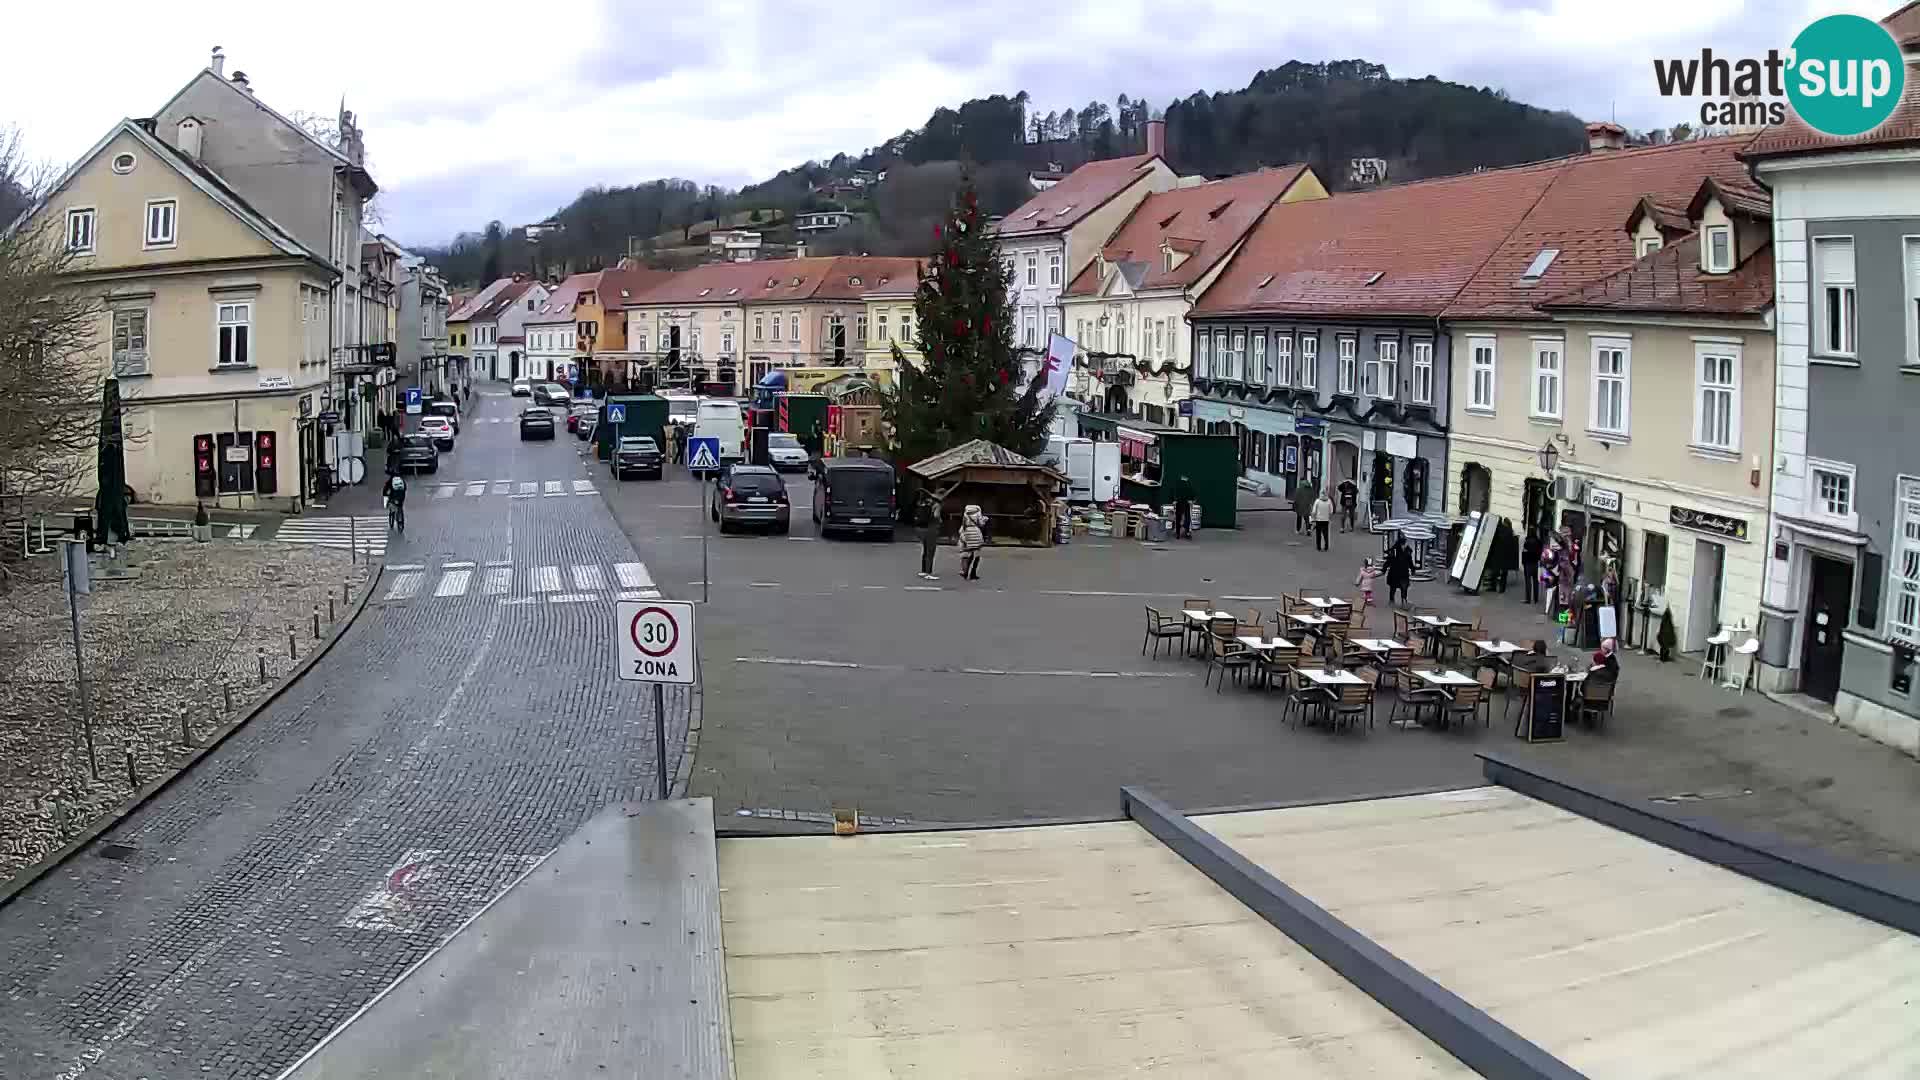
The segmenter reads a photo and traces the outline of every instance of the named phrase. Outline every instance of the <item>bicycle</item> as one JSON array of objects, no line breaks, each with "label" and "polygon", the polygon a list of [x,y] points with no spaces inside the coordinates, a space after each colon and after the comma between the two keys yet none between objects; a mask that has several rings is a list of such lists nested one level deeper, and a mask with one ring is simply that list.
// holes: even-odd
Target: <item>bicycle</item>
[{"label": "bicycle", "polygon": [[390,532],[397,530],[404,537],[405,524],[404,503],[390,498],[386,501],[388,505],[388,525]]}]

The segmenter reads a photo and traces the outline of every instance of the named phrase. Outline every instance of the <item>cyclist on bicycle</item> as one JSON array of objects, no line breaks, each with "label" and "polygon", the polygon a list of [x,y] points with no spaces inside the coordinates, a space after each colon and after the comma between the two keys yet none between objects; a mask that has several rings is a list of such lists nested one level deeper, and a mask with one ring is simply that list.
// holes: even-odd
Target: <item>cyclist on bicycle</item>
[{"label": "cyclist on bicycle", "polygon": [[385,492],[390,528],[396,527],[403,533],[405,524],[404,507],[406,492],[406,485],[403,477],[396,472],[390,475]]}]

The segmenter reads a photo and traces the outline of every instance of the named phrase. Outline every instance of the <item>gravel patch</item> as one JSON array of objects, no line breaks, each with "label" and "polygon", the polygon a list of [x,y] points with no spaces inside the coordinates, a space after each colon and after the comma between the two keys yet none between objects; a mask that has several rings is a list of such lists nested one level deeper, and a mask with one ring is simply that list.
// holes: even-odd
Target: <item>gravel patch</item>
[{"label": "gravel patch", "polygon": [[[322,638],[329,633],[328,599],[338,619],[347,615],[341,587],[350,583],[355,599],[365,584],[369,567],[331,549],[248,542],[202,544],[183,541],[147,541],[134,547],[126,579],[112,579],[96,560],[92,595],[80,598],[81,635],[89,681],[99,776],[93,776],[85,743],[68,608],[57,559],[44,558],[10,566],[18,575],[10,592],[0,598],[0,820],[0,883],[35,862],[126,800],[135,790],[179,769],[193,749],[182,739],[182,712],[195,745],[266,695],[299,661],[289,655],[287,629],[293,627],[298,658],[316,648],[311,621],[318,603]],[[265,648],[266,676],[262,682],[256,648]]]}]

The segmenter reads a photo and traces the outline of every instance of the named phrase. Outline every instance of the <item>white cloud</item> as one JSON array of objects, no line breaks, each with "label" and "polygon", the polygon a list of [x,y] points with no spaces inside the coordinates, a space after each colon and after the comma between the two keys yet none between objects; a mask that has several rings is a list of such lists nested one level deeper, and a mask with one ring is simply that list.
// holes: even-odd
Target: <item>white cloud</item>
[{"label": "white cloud", "polygon": [[625,184],[671,175],[736,187],[807,159],[863,149],[923,122],[934,107],[1026,88],[1041,112],[1131,94],[1161,106],[1177,96],[1242,87],[1255,71],[1294,59],[1368,58],[1403,76],[1431,75],[1504,88],[1517,100],[1643,127],[1685,120],[1690,109],[1655,96],[1649,60],[1713,47],[1738,54],[1783,44],[1810,19],[1833,9],[1805,0],[1670,2],[1666,0],[1442,0],[1426,3],[1355,0],[1309,6],[1233,0],[1150,6],[1143,0],[1078,0],[1050,5],[994,0],[961,7],[823,8],[738,0],[668,9],[656,0],[568,0],[558,6],[478,0],[450,7],[350,0],[316,11],[230,0],[175,3],[158,19],[149,3],[107,0],[89,6],[83,55],[76,57],[56,23],[15,23],[27,39],[0,72],[0,122],[22,126],[31,152],[64,164],[122,116],[151,114],[222,45],[231,70],[247,70],[257,94],[284,112],[332,113],[343,96],[358,115],[385,199],[386,226],[398,236],[431,241],[496,217],[513,223],[551,212],[587,183]]}]

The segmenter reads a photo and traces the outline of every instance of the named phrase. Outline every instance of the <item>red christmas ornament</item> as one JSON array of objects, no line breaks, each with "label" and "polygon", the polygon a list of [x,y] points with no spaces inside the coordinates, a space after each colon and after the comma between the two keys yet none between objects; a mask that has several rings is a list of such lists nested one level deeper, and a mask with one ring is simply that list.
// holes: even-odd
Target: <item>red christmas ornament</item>
[{"label": "red christmas ornament", "polygon": [[983,317],[983,332],[990,335],[993,331],[993,326],[991,316],[989,315]]},{"label": "red christmas ornament", "polygon": [[948,256],[949,266],[958,266],[958,259],[957,252],[949,249]]},{"label": "red christmas ornament", "polygon": [[965,324],[963,320],[956,319],[954,333],[957,335],[963,335],[966,331]]},{"label": "red christmas ornament", "polygon": [[1003,384],[1006,384],[1009,380],[1009,373],[1004,368],[998,372],[999,381]]},{"label": "red christmas ornament", "polygon": [[935,224],[933,227],[934,236],[937,241],[942,235],[942,229],[939,224]]}]

